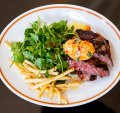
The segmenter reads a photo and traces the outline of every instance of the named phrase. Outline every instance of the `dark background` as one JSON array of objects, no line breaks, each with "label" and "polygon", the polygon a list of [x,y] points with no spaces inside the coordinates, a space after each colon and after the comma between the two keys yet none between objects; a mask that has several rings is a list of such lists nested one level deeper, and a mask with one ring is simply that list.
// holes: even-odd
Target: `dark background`
[{"label": "dark background", "polygon": [[[120,113],[120,82],[108,93],[104,96],[97,100],[88,104],[82,106],[64,109],[60,109],[44,107],[33,104],[26,101],[20,98],[14,94],[9,90],[6,87],[2,82],[0,79],[0,113],[38,113],[65,112],[70,112],[91,113]],[[73,4],[86,7],[94,10],[100,13],[112,21],[118,28],[120,31],[120,0],[0,0],[0,33],[4,29],[7,24],[17,16],[24,12],[33,8],[38,7],[43,5],[60,3],[63,4]]]}]

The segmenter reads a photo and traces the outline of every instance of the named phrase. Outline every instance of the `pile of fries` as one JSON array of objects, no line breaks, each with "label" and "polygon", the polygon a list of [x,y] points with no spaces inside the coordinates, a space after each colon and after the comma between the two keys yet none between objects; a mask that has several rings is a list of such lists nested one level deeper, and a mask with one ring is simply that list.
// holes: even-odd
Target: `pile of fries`
[{"label": "pile of fries", "polygon": [[[47,70],[39,70],[34,64],[33,65],[30,61],[26,60],[22,63],[24,64],[15,63],[14,61],[14,65],[16,65],[20,71],[23,76],[24,74],[24,81],[30,84],[30,88],[31,90],[35,90],[38,91],[39,94],[38,97],[41,97],[45,94],[43,93],[47,93],[48,97],[51,99],[53,99],[55,95],[56,96],[58,97],[59,103],[66,104],[68,103],[68,101],[66,97],[65,99],[64,92],[67,90],[71,88],[75,88],[79,86],[82,82],[81,80],[78,80],[74,78],[73,77],[68,75],[69,74],[74,71],[74,68],[71,68],[67,70],[60,74],[59,73],[57,70],[57,68],[55,67],[49,70],[48,71],[49,75],[50,73],[50,77],[48,78],[45,77],[45,74]],[[65,80],[65,83],[59,84],[56,83],[57,80]],[[7,41],[6,45],[10,47],[9,43]]]}]

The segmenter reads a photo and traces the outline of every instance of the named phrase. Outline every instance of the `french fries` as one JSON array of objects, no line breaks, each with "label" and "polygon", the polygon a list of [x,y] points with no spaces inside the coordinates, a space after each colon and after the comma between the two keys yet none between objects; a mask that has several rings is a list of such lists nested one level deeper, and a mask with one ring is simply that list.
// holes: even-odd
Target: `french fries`
[{"label": "french fries", "polygon": [[11,44],[8,40],[7,40],[6,39],[5,44],[10,50]]},{"label": "french fries", "polygon": [[[67,90],[71,88],[76,87],[78,87],[81,83],[82,85],[82,81],[73,79],[73,77],[67,75],[74,71],[74,68],[71,68],[67,70],[60,74],[59,73],[56,66],[49,70],[48,69],[48,73],[51,75],[49,76],[51,77],[47,78],[44,76],[47,70],[40,70],[31,62],[27,60],[25,60],[22,65],[18,63],[15,63],[14,61],[14,65],[17,66],[20,71],[24,76],[25,77],[24,82],[29,83],[30,85],[30,89],[37,91],[39,93],[38,97],[40,98],[44,95],[45,91],[47,93],[49,98],[52,99],[53,99],[54,96],[57,96],[59,101],[59,103],[67,104],[68,102],[67,98],[64,98],[66,97],[62,94]],[[63,80],[68,82],[66,82],[61,84],[57,84],[56,81],[59,80]],[[9,41],[5,41],[6,45],[10,48],[11,44]]]},{"label": "french fries", "polygon": [[51,83],[48,96],[51,98],[49,99],[53,99],[53,94],[54,90],[53,92],[54,88],[55,81]]},{"label": "french fries", "polygon": [[38,97],[42,97],[43,94],[45,90],[49,85],[50,84],[47,84],[42,87]]},{"label": "french fries", "polygon": [[35,78],[36,79],[29,78],[31,79],[25,79],[24,81],[28,83],[34,83],[43,82],[49,79],[50,78],[37,78],[39,79]]},{"label": "french fries", "polygon": [[52,78],[51,79],[46,81],[42,83],[37,84],[31,87],[31,89],[35,89],[39,87],[41,87],[46,84],[50,83],[57,80],[70,73],[74,71],[74,68],[71,68],[61,74]]},{"label": "french fries", "polygon": [[68,101],[63,95],[61,98],[61,103],[66,104],[68,103]]},{"label": "french fries", "polygon": [[[23,80],[28,83],[35,83],[42,82],[52,79],[50,78],[30,78]],[[72,78],[71,76],[65,76],[59,79],[60,80],[68,80]]]},{"label": "french fries", "polygon": [[37,69],[37,68],[34,64],[29,61],[25,59],[24,63],[28,64],[30,66],[35,69]]},{"label": "french fries", "polygon": [[61,97],[60,90],[58,88],[54,87],[54,89],[58,97],[59,101],[60,104],[61,101]]},{"label": "french fries", "polygon": [[73,82],[64,84],[60,84],[56,85],[56,87],[61,88],[71,88],[79,86],[82,82],[83,81],[75,81]]},{"label": "french fries", "polygon": [[[75,70],[73,69],[75,68],[71,68],[64,72],[60,74],[55,76],[53,75],[52,74],[50,78],[44,78],[46,77],[39,76],[39,78],[36,78],[37,75],[39,70],[35,67],[29,63],[30,64],[26,64],[29,62],[24,62],[22,67],[20,64],[14,63],[19,69],[20,70],[22,74],[26,75],[25,80],[23,80],[31,85],[30,88],[31,89],[35,90],[39,93],[38,97],[40,98],[45,94],[43,93],[47,92],[50,99],[53,99],[54,95],[56,95],[58,97],[59,103],[67,104],[68,102],[68,101],[62,94],[62,93],[70,88],[75,87],[80,85],[81,83],[80,81],[76,81],[70,76],[67,75]],[[61,84],[55,84],[57,80],[70,80],[73,82]],[[52,72],[56,71],[56,67],[55,67],[51,69],[50,68],[49,73],[54,73]],[[42,70],[41,72],[43,75],[46,71],[47,70]]]},{"label": "french fries", "polygon": [[[28,64],[24,62],[23,64],[26,68],[27,67],[28,70],[38,75],[39,74],[45,74],[47,70],[41,70],[41,71],[37,69],[35,69],[28,65]],[[54,72],[56,69],[56,67],[53,68],[49,70],[48,71],[49,74],[54,75],[58,75],[60,73],[58,72]],[[33,65],[32,64],[32,66],[33,66]],[[35,66],[35,68],[36,68],[36,67]]]}]

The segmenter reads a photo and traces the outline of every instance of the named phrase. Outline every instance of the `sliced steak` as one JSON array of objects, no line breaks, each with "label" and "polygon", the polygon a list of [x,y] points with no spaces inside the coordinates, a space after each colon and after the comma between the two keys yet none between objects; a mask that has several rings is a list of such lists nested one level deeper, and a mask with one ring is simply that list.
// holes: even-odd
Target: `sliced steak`
[{"label": "sliced steak", "polygon": [[104,37],[97,33],[95,33],[91,31],[86,31],[79,29],[76,30],[76,31],[78,34],[81,40],[86,40],[92,43],[95,48],[96,52],[94,53],[94,57],[99,59],[107,64],[107,65],[111,66],[114,64],[112,62],[110,50],[109,41],[104,38]]},{"label": "sliced steak", "polygon": [[91,59],[84,61],[78,61],[78,62],[74,60],[68,60],[69,66],[69,67],[73,67],[76,69],[74,70],[80,71],[84,74],[92,75],[96,75],[102,77],[110,75],[109,74],[109,70],[106,64],[98,59],[93,57]]},{"label": "sliced steak", "polygon": [[78,70],[76,70],[76,74],[78,74],[78,76],[81,80],[86,81],[93,81],[97,79],[97,75],[91,75],[84,72],[84,74],[82,71]]}]

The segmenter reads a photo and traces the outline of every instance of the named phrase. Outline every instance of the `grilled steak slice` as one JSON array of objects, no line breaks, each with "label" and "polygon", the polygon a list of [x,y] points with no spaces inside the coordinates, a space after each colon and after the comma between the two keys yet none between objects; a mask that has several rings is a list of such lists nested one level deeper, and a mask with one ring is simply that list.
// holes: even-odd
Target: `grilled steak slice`
[{"label": "grilled steak slice", "polygon": [[84,61],[78,61],[78,62],[74,60],[68,60],[69,66],[70,67],[74,67],[75,69],[76,70],[81,71],[83,74],[86,73],[89,75],[96,75],[101,77],[108,76],[109,75],[109,71],[107,65],[103,62],[96,58],[92,57],[91,59]]},{"label": "grilled steak slice", "polygon": [[94,53],[94,57],[99,59],[107,64],[107,65],[112,66],[113,65],[111,57],[110,50],[109,41],[104,38],[100,34],[92,32],[93,31],[86,31],[79,29],[76,30],[76,31],[78,34],[81,40],[86,40],[92,43],[95,48],[96,52]]},{"label": "grilled steak slice", "polygon": [[84,72],[84,74],[82,71],[78,70],[76,70],[76,74],[78,74],[78,76],[81,80],[86,81],[92,81],[97,79],[97,75],[90,75]]}]

